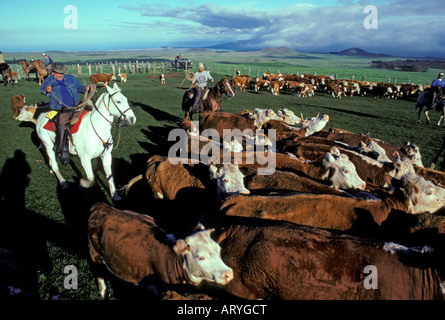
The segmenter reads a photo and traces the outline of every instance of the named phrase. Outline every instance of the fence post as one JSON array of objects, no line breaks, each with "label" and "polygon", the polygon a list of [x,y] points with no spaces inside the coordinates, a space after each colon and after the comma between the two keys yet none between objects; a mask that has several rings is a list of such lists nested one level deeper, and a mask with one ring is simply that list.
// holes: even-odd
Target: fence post
[{"label": "fence post", "polygon": [[93,75],[92,74],[91,68],[91,64],[88,64],[88,68],[89,76]]}]

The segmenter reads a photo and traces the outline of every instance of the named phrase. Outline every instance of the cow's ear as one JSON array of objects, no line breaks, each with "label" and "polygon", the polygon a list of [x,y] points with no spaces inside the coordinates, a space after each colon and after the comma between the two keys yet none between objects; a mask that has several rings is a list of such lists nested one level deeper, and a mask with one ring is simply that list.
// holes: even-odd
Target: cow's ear
[{"label": "cow's ear", "polygon": [[177,254],[183,253],[190,250],[190,247],[184,240],[180,239],[179,241],[178,239],[173,249]]}]

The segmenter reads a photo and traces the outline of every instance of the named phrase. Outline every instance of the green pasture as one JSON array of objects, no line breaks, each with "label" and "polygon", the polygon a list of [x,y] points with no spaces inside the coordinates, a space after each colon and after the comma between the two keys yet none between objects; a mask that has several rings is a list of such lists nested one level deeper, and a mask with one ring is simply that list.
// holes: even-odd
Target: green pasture
[{"label": "green pasture", "polygon": [[[0,87],[0,178],[1,182],[0,193],[0,246],[14,251],[24,266],[35,293],[44,301],[56,295],[61,300],[86,300],[99,298],[88,260],[86,225],[90,206],[99,200],[112,204],[100,161],[93,161],[96,173],[97,181],[90,189],[82,190],[77,187],[79,179],[85,175],[78,159],[74,158],[70,165],[61,169],[62,174],[70,185],[69,190],[61,190],[55,177],[49,174],[44,150],[36,150],[40,143],[33,124],[13,121],[10,99],[14,94],[27,94],[27,104],[32,104],[48,98],[40,94],[40,88],[37,82],[23,80],[14,86]],[[407,140],[420,146],[425,167],[434,160],[439,168],[444,168],[444,128],[433,125],[418,124],[416,116],[412,111],[415,101],[385,99],[376,99],[369,97],[347,97],[336,99],[329,95],[320,93],[308,98],[299,98],[287,92],[275,97],[269,92],[258,92],[248,90],[229,100],[224,96],[222,103],[223,111],[237,112],[242,109],[271,108],[275,110],[286,107],[306,117],[327,113],[330,117],[329,127],[342,128],[349,131],[366,133],[393,144],[401,145]],[[119,84],[128,100],[137,118],[136,125],[123,128],[119,146],[113,153],[113,168],[117,187],[122,186],[143,170],[148,157],[153,154],[166,154],[168,150],[167,136],[171,129],[177,128],[182,119],[181,102],[184,89],[178,87],[184,79],[183,73],[168,74],[166,86],[161,86],[156,74],[129,74],[127,83]],[[276,63],[270,61],[270,68],[278,69],[282,72],[301,72],[336,73],[345,78],[353,68],[357,78],[360,74],[357,70],[369,72],[369,77],[387,78],[388,74],[384,71],[366,69],[363,65],[353,66],[354,59],[348,60],[348,70],[334,58],[331,62],[320,59],[300,59],[301,66],[291,65],[288,61]],[[74,265],[78,273],[78,289],[65,289],[63,280],[69,275],[64,273],[64,267]],[[266,66],[266,60],[255,62],[255,57],[241,61],[239,55],[236,60],[237,66]],[[435,70],[425,74],[413,74],[410,79],[433,79]],[[149,197],[144,199],[147,212],[154,208]],[[128,199],[124,199],[118,206],[125,208],[130,205]],[[434,111],[431,115],[434,124],[440,114]],[[213,57],[205,63],[212,64],[222,59]],[[115,289],[110,298],[116,299],[120,297]],[[226,73],[214,74],[216,82]],[[183,86],[187,88],[191,82],[185,81]],[[104,91],[99,88],[97,98]],[[88,75],[82,78],[88,83]],[[170,212],[161,212],[166,216]]]}]

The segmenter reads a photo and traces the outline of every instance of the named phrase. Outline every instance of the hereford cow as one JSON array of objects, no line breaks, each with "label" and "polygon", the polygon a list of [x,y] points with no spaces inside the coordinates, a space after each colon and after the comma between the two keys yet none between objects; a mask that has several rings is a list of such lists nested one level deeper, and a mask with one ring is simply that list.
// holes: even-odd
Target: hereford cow
[{"label": "hereford cow", "polygon": [[393,194],[387,196],[381,200],[367,200],[341,197],[333,195],[316,195],[302,194],[279,196],[236,196],[226,199],[220,207],[221,212],[229,216],[239,216],[278,220],[283,220],[295,223],[314,227],[352,232],[371,233],[386,220],[389,214],[393,209],[413,214],[428,212],[434,212],[442,208],[445,204],[445,190],[430,183],[418,181],[415,184],[409,181],[402,181],[393,179],[396,189]]},{"label": "hereford cow", "polygon": [[160,80],[161,85],[165,85],[165,74],[160,74],[159,78]]},{"label": "hereford cow", "polygon": [[409,248],[394,243],[368,240],[318,229],[281,222],[265,221],[261,223],[254,220],[241,218],[223,225],[213,236],[220,245],[222,260],[234,271],[234,279],[225,286],[226,291],[238,297],[253,300],[261,299],[302,300],[415,300],[444,299],[443,279],[435,261],[439,261],[439,268],[443,268],[443,262],[435,251],[431,247]]},{"label": "hereford cow", "polygon": [[104,85],[103,88],[104,89],[105,89],[105,85],[109,85],[112,80],[116,80],[115,76],[112,72],[111,74],[94,74],[90,76],[90,84],[97,84],[101,83]]},{"label": "hereford cow", "polygon": [[[145,280],[153,282],[155,278],[166,284],[190,284],[196,286],[204,281],[215,282],[224,286],[233,279],[233,271],[222,262],[220,255],[220,246],[210,238],[210,233],[214,230],[205,230],[194,234],[182,240],[172,241],[165,231],[158,227],[152,217],[129,211],[122,211],[102,203],[98,203],[92,206],[88,223],[89,249],[92,263],[104,265],[113,275],[126,282],[133,284],[139,284]],[[98,281],[100,294],[103,299],[106,295],[106,287],[104,278],[99,276]]]},{"label": "hereford cow", "polygon": [[236,165],[230,164],[225,165],[218,169],[212,165],[208,166],[203,164],[193,164],[189,159],[181,159],[187,161],[184,164],[180,162],[176,164],[171,163],[169,158],[164,156],[154,155],[149,158],[147,162],[147,168],[144,175],[140,175],[132,179],[126,187],[127,192],[133,184],[140,180],[145,179],[149,185],[154,197],[160,199],[164,199],[175,200],[180,190],[193,189],[200,190],[210,189],[211,180],[216,180],[216,194],[219,199],[239,193],[248,194],[249,192],[244,186],[243,179],[244,177]]},{"label": "hereford cow", "polygon": [[19,114],[16,118],[16,120],[20,121],[29,122],[33,122],[35,125],[37,121],[36,117],[37,105],[28,105],[30,106],[25,106],[21,109]]},{"label": "hereford cow", "polygon": [[16,119],[18,116],[21,110],[25,105],[26,97],[26,95],[15,95],[11,97],[11,102],[13,114],[13,119]]},{"label": "hereford cow", "polygon": [[240,91],[244,91],[245,93],[245,90],[249,83],[245,77],[237,76],[236,76],[232,78],[232,88],[233,86],[235,93],[238,86],[240,87]]}]

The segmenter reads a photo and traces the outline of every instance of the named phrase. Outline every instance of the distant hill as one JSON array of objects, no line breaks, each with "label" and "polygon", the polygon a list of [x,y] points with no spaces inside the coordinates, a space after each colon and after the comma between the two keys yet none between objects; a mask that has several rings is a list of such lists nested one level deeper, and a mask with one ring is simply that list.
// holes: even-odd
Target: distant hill
[{"label": "distant hill", "polygon": [[359,48],[351,48],[338,52],[330,52],[330,54],[333,54],[347,56],[354,56],[373,57],[391,57],[391,55],[379,53],[380,54],[372,53],[371,53]]},{"label": "distant hill", "polygon": [[278,56],[283,55],[287,56],[292,55],[298,55],[299,53],[287,47],[267,47],[258,51],[260,54]]}]

